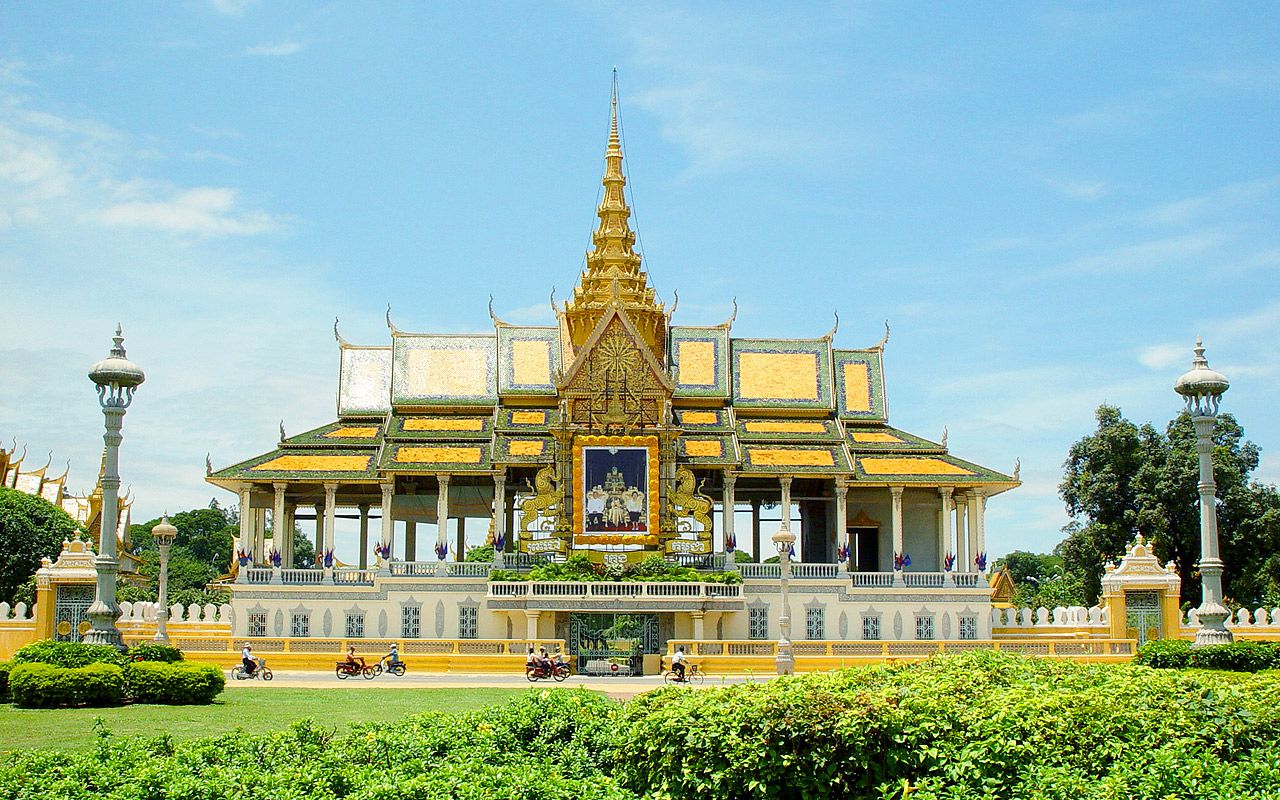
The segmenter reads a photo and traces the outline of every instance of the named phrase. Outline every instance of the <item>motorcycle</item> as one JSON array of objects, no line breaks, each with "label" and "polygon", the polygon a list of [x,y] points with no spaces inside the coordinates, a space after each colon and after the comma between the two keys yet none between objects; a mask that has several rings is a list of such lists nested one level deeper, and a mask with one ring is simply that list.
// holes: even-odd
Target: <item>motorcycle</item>
[{"label": "motorcycle", "polygon": [[403,661],[397,661],[393,662],[389,660],[389,657],[383,657],[374,668],[374,675],[380,675],[384,672],[388,672],[393,675],[399,677],[404,675],[408,669]]},{"label": "motorcycle", "polygon": [[555,661],[549,667],[542,665],[526,665],[526,678],[530,683],[542,679],[550,678],[557,682],[562,682],[570,676],[570,668],[568,662]]},{"label": "motorcycle", "polygon": [[340,661],[336,662],[335,673],[338,679],[343,680],[353,676],[362,676],[367,680],[371,680],[378,674],[374,667],[365,665],[362,659],[352,663],[345,661]]},{"label": "motorcycle", "polygon": [[252,673],[246,673],[242,664],[238,664],[232,668],[231,673],[232,678],[236,680],[242,680],[259,679],[270,682],[273,678],[273,674],[267,665],[264,659],[255,658],[256,667]]}]

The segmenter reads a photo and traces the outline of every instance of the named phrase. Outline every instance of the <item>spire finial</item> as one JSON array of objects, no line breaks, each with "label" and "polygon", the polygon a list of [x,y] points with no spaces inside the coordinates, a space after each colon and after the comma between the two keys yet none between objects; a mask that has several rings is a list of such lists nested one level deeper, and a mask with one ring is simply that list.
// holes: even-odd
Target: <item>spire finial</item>
[{"label": "spire finial", "polygon": [[113,339],[114,344],[111,350],[111,357],[125,358],[126,354],[123,345],[122,325],[118,322]]}]

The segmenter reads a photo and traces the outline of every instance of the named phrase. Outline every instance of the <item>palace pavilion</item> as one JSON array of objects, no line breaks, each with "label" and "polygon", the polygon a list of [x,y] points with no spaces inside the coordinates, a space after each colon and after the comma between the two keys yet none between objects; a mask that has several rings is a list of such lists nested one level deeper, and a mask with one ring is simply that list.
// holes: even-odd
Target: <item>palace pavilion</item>
[{"label": "palace pavilion", "polygon": [[[734,338],[733,317],[715,326],[680,326],[649,284],[630,224],[615,94],[596,229],[577,288],[555,311],[555,326],[513,326],[490,313],[492,333],[468,335],[410,332],[395,328],[388,310],[389,344],[366,346],[343,341],[335,324],[339,362],[336,420],[312,431],[282,438],[271,451],[208,474],[208,482],[238,494],[241,510],[238,564],[230,577],[235,637],[289,639],[294,653],[312,637],[400,641],[408,654],[417,639],[560,639],[584,670],[649,671],[671,641],[748,643],[777,639],[781,610],[780,565],[763,559],[778,552],[760,526],[764,512],[797,536],[791,550],[790,613],[797,641],[990,640],[991,592],[987,576],[984,511],[989,498],[1020,485],[1017,479],[952,455],[946,446],[890,425],[882,341],[861,349],[837,349],[832,332],[812,339]],[[614,571],[655,555],[706,572],[705,582],[569,582],[505,580],[543,562],[577,556]],[[305,519],[315,520],[317,564],[295,569],[292,537],[268,537]],[[493,560],[466,562],[466,520],[486,519]],[[337,518],[360,520],[358,556],[344,561],[334,552]],[[723,581],[725,571],[737,571],[742,581]]]}]

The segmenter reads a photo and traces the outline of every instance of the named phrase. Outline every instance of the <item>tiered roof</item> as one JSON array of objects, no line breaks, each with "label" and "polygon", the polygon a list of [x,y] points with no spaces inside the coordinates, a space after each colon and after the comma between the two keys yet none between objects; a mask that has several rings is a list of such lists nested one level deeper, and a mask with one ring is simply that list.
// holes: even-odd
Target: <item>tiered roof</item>
[{"label": "tiered roof", "polygon": [[822,475],[871,484],[987,485],[995,492],[1018,485],[1015,478],[952,456],[946,446],[889,426],[883,361],[887,337],[864,350],[833,347],[834,331],[814,339],[733,338],[731,319],[717,326],[671,326],[671,313],[657,301],[641,264],[626,200],[615,90],[597,226],[578,288],[557,314],[558,326],[516,326],[493,317],[493,334],[451,335],[403,332],[390,323],[391,345],[357,346],[339,338],[338,420],[281,442],[276,450],[210,474],[210,481],[232,488],[237,482],[274,480],[372,482],[394,475],[477,472],[551,462],[557,428],[584,422],[578,410],[588,370],[627,369],[642,379],[634,386],[620,388],[606,375],[592,378],[614,394],[663,398],[656,416],[643,424],[679,430],[675,451],[679,462],[701,469],[730,469],[746,475]]}]

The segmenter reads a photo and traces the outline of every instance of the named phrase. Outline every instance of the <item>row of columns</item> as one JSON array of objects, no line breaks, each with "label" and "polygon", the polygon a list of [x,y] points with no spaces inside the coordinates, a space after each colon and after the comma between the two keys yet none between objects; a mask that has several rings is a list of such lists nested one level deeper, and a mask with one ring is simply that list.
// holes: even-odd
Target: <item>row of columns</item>
[{"label": "row of columns", "polygon": [[[981,554],[985,559],[985,495],[977,489],[956,491],[955,487],[939,487],[940,511],[938,548],[938,560],[940,565],[947,554],[955,554],[954,572],[980,572],[977,560]],[[851,484],[847,478],[836,478],[835,483],[835,520],[837,551],[847,553],[850,545],[848,530],[848,494]],[[725,471],[723,483],[722,508],[722,528],[726,545],[732,541],[736,545],[735,522],[736,503],[735,494],[737,474]],[[903,502],[904,486],[890,485],[889,489],[891,501],[890,528],[894,560],[905,553],[903,526]],[[791,528],[791,488],[793,477],[784,475],[779,478],[781,494],[781,519],[784,526]],[[760,558],[760,500],[752,499],[752,553]],[[841,562],[848,563],[847,555]]]}]

